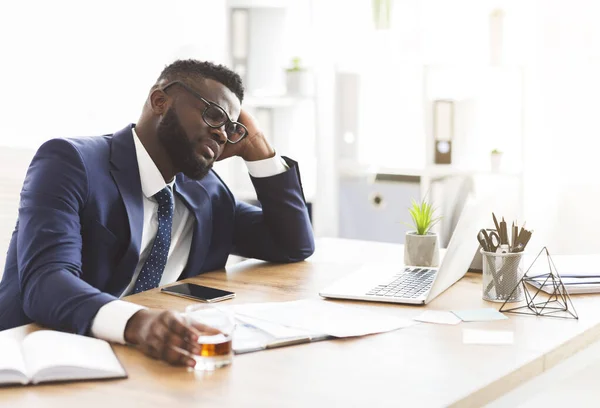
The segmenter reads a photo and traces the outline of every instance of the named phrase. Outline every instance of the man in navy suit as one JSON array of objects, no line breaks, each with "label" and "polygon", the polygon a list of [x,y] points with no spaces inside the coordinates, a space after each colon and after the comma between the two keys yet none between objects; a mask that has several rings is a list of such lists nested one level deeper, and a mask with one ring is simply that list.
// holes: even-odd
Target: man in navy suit
[{"label": "man in navy suit", "polygon": [[[32,161],[22,189],[18,220],[9,248],[3,279],[0,283],[0,330],[32,322],[49,327],[135,345],[147,354],[173,364],[193,366],[194,361],[171,346],[197,353],[196,334],[174,312],[146,309],[118,298],[223,267],[230,253],[276,262],[299,262],[314,253],[314,241],[296,162],[278,156],[258,127],[256,120],[242,109],[243,87],[239,76],[223,66],[194,60],[179,60],[166,67],[151,90],[138,122],[108,136],[50,140],[41,146]],[[211,168],[214,162],[237,155],[245,160],[262,209],[237,201],[224,183]]]}]

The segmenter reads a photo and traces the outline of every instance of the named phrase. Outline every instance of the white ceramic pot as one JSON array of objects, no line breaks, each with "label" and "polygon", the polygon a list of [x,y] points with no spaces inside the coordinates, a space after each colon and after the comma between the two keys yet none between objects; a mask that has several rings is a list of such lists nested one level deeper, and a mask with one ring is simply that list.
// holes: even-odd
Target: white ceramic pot
[{"label": "white ceramic pot", "polygon": [[311,96],[313,90],[312,77],[310,71],[306,70],[302,70],[298,71],[286,71],[286,89],[288,95],[297,96]]},{"label": "white ceramic pot", "polygon": [[490,157],[491,159],[491,171],[494,172],[499,172],[501,169],[502,159],[503,153],[491,153]]},{"label": "white ceramic pot", "polygon": [[438,235],[434,233],[429,233],[425,235],[417,235],[416,232],[407,232],[404,247],[404,264],[410,266],[439,267],[439,244]]}]

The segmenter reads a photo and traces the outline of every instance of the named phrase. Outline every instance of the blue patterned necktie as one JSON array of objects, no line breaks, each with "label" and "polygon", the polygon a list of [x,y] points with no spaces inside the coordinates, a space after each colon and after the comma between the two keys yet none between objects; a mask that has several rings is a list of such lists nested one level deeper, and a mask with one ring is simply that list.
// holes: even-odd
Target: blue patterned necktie
[{"label": "blue patterned necktie", "polygon": [[171,240],[171,236],[173,212],[173,197],[168,186],[167,186],[153,196],[158,203],[158,230],[151,251],[142,268],[137,279],[132,294],[137,293],[158,287],[164,270],[166,265]]}]

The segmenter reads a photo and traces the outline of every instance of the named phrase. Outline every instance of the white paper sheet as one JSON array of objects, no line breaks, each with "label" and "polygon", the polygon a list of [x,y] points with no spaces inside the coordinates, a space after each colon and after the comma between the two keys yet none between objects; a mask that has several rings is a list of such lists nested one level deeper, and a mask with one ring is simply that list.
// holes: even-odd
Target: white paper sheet
[{"label": "white paper sheet", "polygon": [[[564,285],[591,284],[596,284],[600,286],[600,277],[580,277],[582,278],[574,277],[561,277],[561,281],[562,281]],[[545,285],[553,285],[553,279],[548,277],[543,277],[536,278],[533,280],[538,281],[540,285],[545,282]],[[558,280],[555,281],[558,283]]]},{"label": "white paper sheet", "polygon": [[514,332],[510,331],[485,330],[467,329],[463,329],[463,344],[500,345],[513,344],[514,340]]},{"label": "white paper sheet", "polygon": [[505,320],[509,318],[498,311],[494,308],[482,308],[480,309],[476,309],[462,310],[452,311],[452,313],[465,322],[479,322],[501,320]]},{"label": "white paper sheet", "polygon": [[[600,275],[600,267],[598,267],[600,260],[600,255],[550,255],[558,273],[564,277],[592,277]],[[528,276],[534,276],[551,272],[544,252],[529,271]],[[526,266],[530,266],[538,253],[527,255],[524,264]]]},{"label": "white paper sheet", "polygon": [[103,340],[79,335],[48,330],[41,330],[26,336],[22,343],[22,347],[26,365],[34,383],[46,380],[63,380],[97,378],[126,377],[126,373],[113,351],[109,343]]},{"label": "white paper sheet", "polygon": [[447,311],[431,310],[427,310],[418,316],[412,319],[417,321],[429,323],[442,324],[455,325],[461,322],[461,319],[451,312]]},{"label": "white paper sheet", "polygon": [[279,324],[239,314],[236,314],[236,319],[245,323],[249,324],[262,330],[269,334],[275,338],[280,339],[303,337],[308,337],[308,338],[321,335],[323,333],[311,333],[305,330],[289,327]]},{"label": "white paper sheet", "polygon": [[[309,338],[322,336],[324,333],[312,333],[308,331],[287,326],[271,321],[252,317],[252,314],[263,310],[271,308],[281,302],[263,302],[257,303],[226,305],[214,305],[215,308],[224,312],[233,314],[238,322],[247,324],[255,327],[265,332],[276,339],[283,339],[301,337]],[[207,311],[196,311],[194,315],[201,316]]]},{"label": "white paper sheet", "polygon": [[[251,303],[253,304],[231,305],[219,305],[214,307],[224,312],[234,315],[236,322],[236,327],[233,334],[233,349],[236,354],[251,352],[284,345],[323,339],[328,336],[322,333],[314,333],[304,330],[285,326],[281,324],[251,317],[237,313],[237,310],[249,312],[271,308],[279,303]],[[201,319],[203,314],[211,313],[209,309],[194,312],[194,315]]]},{"label": "white paper sheet", "polygon": [[307,331],[313,333],[321,333],[337,337],[345,337],[358,336],[389,331],[410,326],[415,323],[412,320],[391,316],[381,312],[369,311],[355,307],[340,305],[330,301],[310,299],[296,301],[271,303],[269,307],[256,307],[252,305],[236,305],[235,309],[236,313],[254,318],[277,323],[290,327]]},{"label": "white paper sheet", "polygon": [[[21,382],[24,384],[27,382],[27,372],[21,349],[20,343],[12,338],[6,336],[0,339],[0,383],[4,383]],[[18,371],[19,375],[18,375],[12,371]]]}]

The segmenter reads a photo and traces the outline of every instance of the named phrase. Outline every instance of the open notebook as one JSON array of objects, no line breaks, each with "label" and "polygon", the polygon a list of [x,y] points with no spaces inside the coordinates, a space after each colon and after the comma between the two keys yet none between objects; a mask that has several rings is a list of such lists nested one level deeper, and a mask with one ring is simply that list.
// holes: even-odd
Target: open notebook
[{"label": "open notebook", "polygon": [[115,355],[109,343],[103,340],[72,334],[47,330],[42,330],[27,335],[21,343],[10,337],[0,337],[0,384],[35,384],[43,382],[117,378],[126,378],[127,374]]}]

